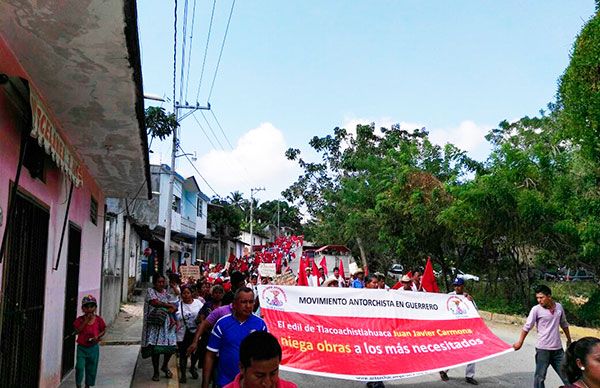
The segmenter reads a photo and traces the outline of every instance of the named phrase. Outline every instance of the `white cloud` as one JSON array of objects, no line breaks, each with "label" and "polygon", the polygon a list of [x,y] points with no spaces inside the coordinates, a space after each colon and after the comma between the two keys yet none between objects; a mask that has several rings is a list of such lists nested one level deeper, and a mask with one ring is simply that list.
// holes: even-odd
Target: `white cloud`
[{"label": "white cloud", "polygon": [[[251,187],[265,187],[265,191],[255,195],[263,201],[280,197],[280,192],[292,184],[300,173],[296,163],[286,159],[284,153],[288,147],[282,132],[270,123],[266,122],[247,132],[238,140],[234,149],[229,151],[212,150],[198,158],[197,167],[215,190],[222,196],[227,196],[231,192],[237,190],[243,192],[245,197],[249,199]],[[201,187],[205,186],[200,181]]]},{"label": "white cloud", "polygon": [[470,120],[464,120],[457,127],[445,128],[437,128],[430,131],[430,138],[432,142],[441,145],[448,143],[452,143],[460,149],[468,152],[470,156],[476,159],[483,160],[489,153],[490,149],[490,145],[484,137],[492,128],[492,126],[486,125],[479,125]]}]

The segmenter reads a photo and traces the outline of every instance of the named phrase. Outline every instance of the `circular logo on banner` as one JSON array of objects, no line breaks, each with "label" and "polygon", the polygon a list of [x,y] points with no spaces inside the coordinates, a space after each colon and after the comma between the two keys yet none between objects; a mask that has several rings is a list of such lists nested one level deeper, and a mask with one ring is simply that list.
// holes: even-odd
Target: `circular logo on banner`
[{"label": "circular logo on banner", "polygon": [[469,309],[467,304],[460,298],[456,296],[453,296],[449,297],[446,304],[447,308],[448,311],[452,312],[455,316],[459,317],[462,316],[467,315]]},{"label": "circular logo on banner", "polygon": [[287,301],[287,297],[285,291],[281,288],[277,286],[268,286],[263,290],[262,295],[263,298],[266,302],[269,307],[274,308],[282,308]]}]

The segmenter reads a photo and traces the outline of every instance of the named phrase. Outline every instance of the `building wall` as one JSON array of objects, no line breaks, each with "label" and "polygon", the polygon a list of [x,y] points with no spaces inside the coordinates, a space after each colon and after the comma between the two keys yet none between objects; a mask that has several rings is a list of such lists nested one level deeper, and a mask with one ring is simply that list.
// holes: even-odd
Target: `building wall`
[{"label": "building wall", "polygon": [[208,212],[207,214],[208,207],[207,202],[202,199],[199,199],[199,203],[201,207],[201,216],[196,216],[196,232],[201,234],[202,236],[206,236],[207,234],[207,218]]},{"label": "building wall", "polygon": [[[265,245],[269,242],[269,238],[254,233],[253,235],[253,239],[254,241],[252,245],[256,246],[259,245]],[[246,231],[242,231],[241,230],[239,239],[243,242],[249,245],[250,245],[250,233]]]},{"label": "building wall", "polygon": [[119,310],[121,298],[122,270],[123,265],[122,260],[123,238],[124,227],[122,214],[107,214],[105,222],[104,245],[104,253],[102,273],[102,296],[100,304],[100,313],[109,325],[113,322]]},{"label": "building wall", "polygon": [[[56,261],[70,183],[57,167],[48,170],[45,183],[31,178],[27,170],[23,168],[19,184],[22,189],[50,210],[48,250],[46,268],[46,283],[41,372],[40,387],[56,387],[60,381],[61,357],[63,329],[68,233],[65,234],[59,268],[55,272],[52,268]],[[79,287],[79,301],[84,294],[100,295],[100,280],[102,257],[103,211],[104,195],[87,170],[83,168],[83,186],[73,189],[73,196],[68,219],[81,228],[82,233]],[[0,227],[0,235],[5,231],[10,183],[15,178],[20,148],[20,137],[16,127],[16,117],[3,93],[0,92],[0,203],[4,219]],[[0,72],[30,78],[12,56],[0,37],[0,56],[3,60],[0,64]],[[97,226],[90,221],[90,204],[92,194],[99,204]],[[64,132],[57,128],[63,139],[68,142]],[[3,263],[0,267],[0,279],[3,278]],[[34,81],[30,86],[35,89]],[[54,119],[54,124],[60,124]]]}]

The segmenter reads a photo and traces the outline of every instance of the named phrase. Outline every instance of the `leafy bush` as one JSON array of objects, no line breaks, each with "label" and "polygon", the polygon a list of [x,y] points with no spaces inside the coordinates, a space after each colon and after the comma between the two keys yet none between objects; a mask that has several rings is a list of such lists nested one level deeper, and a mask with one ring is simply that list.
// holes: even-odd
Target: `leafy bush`
[{"label": "leafy bush", "polygon": [[[554,299],[562,304],[570,324],[588,327],[600,327],[600,288],[592,282],[555,282],[541,281],[537,284],[546,284],[551,288]],[[499,282],[494,289],[486,282],[474,283],[468,282],[466,289],[472,295],[479,309],[496,313],[526,316],[529,311],[529,307],[523,305],[514,292],[514,285],[510,282]],[[536,285],[532,285],[531,292],[531,306],[536,304],[535,297],[533,290]]]}]

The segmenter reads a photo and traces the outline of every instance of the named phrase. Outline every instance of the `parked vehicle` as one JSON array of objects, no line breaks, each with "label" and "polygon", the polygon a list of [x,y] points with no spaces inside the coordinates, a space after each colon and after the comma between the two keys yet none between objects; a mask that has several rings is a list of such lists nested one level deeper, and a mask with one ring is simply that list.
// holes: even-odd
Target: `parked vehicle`
[{"label": "parked vehicle", "polygon": [[403,265],[396,263],[397,264],[392,264],[392,266],[388,269],[387,276],[388,276],[397,280],[401,280],[399,279],[403,276],[404,270]]},{"label": "parked vehicle", "polygon": [[564,281],[571,281],[575,282],[580,281],[595,281],[597,277],[595,273],[582,268],[577,269],[568,269],[564,277]]},{"label": "parked vehicle", "polygon": [[480,277],[475,275],[465,273],[459,269],[452,267],[449,269],[451,270],[451,274],[453,279],[457,278],[461,278],[466,281],[468,280],[472,280],[476,282],[480,281]]}]

